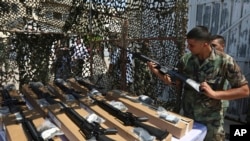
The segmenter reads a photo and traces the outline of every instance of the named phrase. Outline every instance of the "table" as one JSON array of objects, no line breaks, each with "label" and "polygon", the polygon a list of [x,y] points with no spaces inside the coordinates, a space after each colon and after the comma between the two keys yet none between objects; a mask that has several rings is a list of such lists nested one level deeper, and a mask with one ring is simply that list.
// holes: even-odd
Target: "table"
[{"label": "table", "polygon": [[205,125],[195,122],[194,121],[193,129],[187,133],[187,134],[182,137],[183,138],[178,139],[174,137],[173,136],[172,141],[203,141],[206,135],[207,131],[207,129]]},{"label": "table", "polygon": [[[178,139],[174,137],[173,136],[171,141],[203,141],[204,137],[205,138],[207,131],[207,129],[205,125],[195,122],[194,121],[193,129],[187,133],[187,134],[182,137],[183,138]],[[0,131],[0,141],[6,141],[5,139],[5,135],[4,131]],[[67,141],[66,138],[65,141]]]}]

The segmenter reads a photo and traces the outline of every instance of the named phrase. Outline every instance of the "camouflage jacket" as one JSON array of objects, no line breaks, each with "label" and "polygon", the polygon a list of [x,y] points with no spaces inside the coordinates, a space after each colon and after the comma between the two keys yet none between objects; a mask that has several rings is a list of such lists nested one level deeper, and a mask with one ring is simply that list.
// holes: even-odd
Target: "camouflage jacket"
[{"label": "camouflage jacket", "polygon": [[[227,88],[228,82],[232,88],[241,86],[248,83],[245,77],[242,73],[239,66],[236,63],[234,59],[230,56],[222,52],[213,49],[209,57],[200,64],[198,57],[195,56],[190,53],[185,54],[181,59],[179,65],[179,70],[188,77],[200,83],[204,81],[208,82],[211,87],[215,90],[221,90]],[[198,93],[187,86],[185,86],[183,98],[184,105],[183,103],[184,114],[198,121],[202,121],[217,120],[221,117],[221,111],[222,107],[221,100],[216,100],[208,97],[204,95]]]}]

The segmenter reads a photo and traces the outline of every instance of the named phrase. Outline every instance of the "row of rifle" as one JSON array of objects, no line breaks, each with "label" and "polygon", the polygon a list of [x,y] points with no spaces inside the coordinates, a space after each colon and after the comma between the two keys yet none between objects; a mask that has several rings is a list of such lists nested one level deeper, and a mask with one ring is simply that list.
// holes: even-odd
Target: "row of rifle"
[{"label": "row of rifle", "polygon": [[15,89],[15,86],[13,85],[7,85],[1,89],[1,95],[2,99],[1,104],[1,108],[7,107],[7,111],[6,109],[4,113],[1,113],[2,115],[10,113],[14,113],[18,118],[17,117],[17,122],[21,124],[24,131],[28,140],[35,141],[44,141],[44,140],[39,133],[36,128],[33,122],[28,118],[24,115],[24,108],[21,107],[27,103],[21,99],[17,96],[11,96],[11,94],[9,92]]},{"label": "row of rifle", "polygon": [[[73,96],[75,100],[79,100],[82,98],[87,97],[91,99],[97,105],[123,123],[124,126],[140,127],[147,131],[150,135],[155,136],[157,140],[163,140],[169,135],[168,131],[143,123],[149,120],[147,117],[138,117],[130,112],[125,112],[118,109],[113,106],[105,101],[105,95],[101,92],[101,88],[92,84],[85,80],[80,78],[75,78],[76,82],[81,85],[87,88],[89,91],[88,95],[84,95],[80,92],[71,87],[68,83],[62,79],[58,79],[60,78],[54,80],[53,84],[61,90],[65,94],[69,94]],[[114,140],[105,135],[119,134],[116,128],[108,128],[106,129],[101,126],[100,123],[90,122],[72,108],[67,105],[65,100],[63,103],[61,100],[56,100],[57,96],[55,94],[55,88],[50,85],[45,86],[40,82],[30,82],[29,87],[37,96],[37,98],[47,100],[45,101],[51,105],[56,104],[60,105],[61,109],[68,117],[71,120],[78,126],[79,130],[83,133],[86,140],[93,139],[93,138],[97,140],[104,141],[110,141]],[[21,102],[11,97],[8,92],[10,89],[4,88],[1,93],[2,95],[2,106],[8,106],[11,113],[18,112],[23,119],[19,121],[23,124],[23,127],[26,132],[27,136],[32,140],[36,140],[38,141],[43,140],[37,131],[34,125],[30,120],[26,119],[22,113],[22,109],[20,108],[20,104],[25,104],[24,100]],[[104,99],[98,99],[97,96],[103,96]]]}]

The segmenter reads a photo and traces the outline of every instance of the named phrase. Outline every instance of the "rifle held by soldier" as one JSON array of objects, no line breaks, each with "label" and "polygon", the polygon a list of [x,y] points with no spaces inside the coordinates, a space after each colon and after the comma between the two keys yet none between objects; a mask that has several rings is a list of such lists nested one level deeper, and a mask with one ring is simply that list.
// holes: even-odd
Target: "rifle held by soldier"
[{"label": "rifle held by soldier", "polygon": [[166,66],[161,65],[158,61],[152,59],[146,56],[136,52],[134,52],[128,51],[132,53],[134,58],[137,58],[142,61],[146,63],[147,62],[152,62],[156,64],[156,68],[163,74],[168,74],[172,77],[175,77],[179,79],[190,86],[195,90],[198,92],[202,92],[200,90],[200,84],[195,81],[192,79],[188,78],[182,74],[179,73],[177,69],[178,68],[170,68]]}]

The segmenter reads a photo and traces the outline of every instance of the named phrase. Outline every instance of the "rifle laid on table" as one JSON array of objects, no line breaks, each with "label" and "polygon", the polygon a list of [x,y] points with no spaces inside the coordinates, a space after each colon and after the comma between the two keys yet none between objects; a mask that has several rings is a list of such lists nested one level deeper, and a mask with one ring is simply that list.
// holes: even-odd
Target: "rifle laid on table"
[{"label": "rifle laid on table", "polygon": [[91,123],[90,123],[73,109],[74,108],[67,107],[64,103],[60,102],[60,104],[63,108],[63,110],[70,119],[78,126],[79,126],[80,130],[83,132],[86,137],[86,139],[90,139],[94,137],[97,139],[95,140],[104,141],[112,141],[114,140],[104,135],[107,135],[116,134],[117,132],[118,131],[114,128],[105,129],[100,126],[100,124],[95,122]]},{"label": "rifle laid on table", "polygon": [[49,94],[44,92],[40,89],[41,85],[34,83],[32,83],[30,84],[32,89],[36,94],[40,95],[40,98],[44,98],[49,102],[47,103],[52,104],[59,103],[62,108],[62,109],[65,113],[80,129],[84,135],[86,139],[90,139],[94,137],[98,140],[103,141],[113,141],[112,139],[107,137],[106,135],[116,134],[117,132],[117,130],[113,128],[105,129],[100,126],[100,124],[95,122],[91,123],[90,123],[83,117],[72,108],[69,107],[65,104],[63,102],[57,101],[48,96],[50,95]]},{"label": "rifle laid on table", "polygon": [[40,82],[31,82],[30,81],[29,86],[34,93],[36,94],[39,99],[45,99],[46,101],[47,102],[52,105],[53,104],[57,104],[58,102],[53,99],[57,97],[53,95],[52,95],[47,91],[43,91],[41,88],[45,86]]},{"label": "rifle laid on table", "polygon": [[83,98],[83,96],[79,94],[81,93],[77,91],[69,86],[67,82],[60,78],[58,78],[54,80],[54,84],[58,87],[66,94],[70,94],[76,98],[78,99],[79,98]]},{"label": "rifle laid on table", "polygon": [[7,86],[3,88],[2,87],[1,93],[2,97],[1,106],[5,106],[8,107],[8,108],[11,114],[12,113],[17,111],[16,107],[17,109],[17,105],[26,105],[26,102],[23,100],[18,99],[11,96],[9,93],[10,90],[13,89],[14,86],[13,85],[9,85]]},{"label": "rifle laid on table", "polygon": [[168,74],[172,77],[178,78],[179,79],[183,82],[187,84],[199,93],[201,92],[200,89],[200,84],[198,83],[194,80],[187,77],[182,74],[179,73],[177,69],[178,68],[172,68],[162,65],[157,61],[150,58],[146,56],[136,52],[132,52],[127,50],[129,52],[133,54],[133,58],[136,58],[146,63],[147,62],[152,62],[156,64],[156,68],[160,71],[160,73],[164,74]]},{"label": "rifle laid on table", "polygon": [[[10,94],[9,95],[9,90],[12,88],[3,88],[1,93],[3,98],[3,102],[5,106],[8,106],[10,110],[10,112],[15,114],[17,118],[16,118],[18,122],[22,124],[22,127],[28,139],[34,141],[44,141],[44,140],[39,133],[36,128],[32,120],[27,119],[24,114],[22,109],[20,108],[20,104],[23,105],[26,103],[23,101],[19,101],[16,99],[12,98]],[[16,105],[18,104],[19,106]]]},{"label": "rifle laid on table", "polygon": [[140,127],[147,131],[150,134],[156,137],[156,139],[161,140],[165,139],[169,133],[158,128],[142,123],[145,122],[149,119],[146,117],[138,117],[133,114],[134,113],[128,112],[124,112],[115,107],[108,103],[104,100],[98,100],[95,96],[101,95],[102,93],[98,91],[98,90],[94,88],[94,85],[92,85],[86,82],[85,84],[84,81],[85,80],[80,80],[78,77],[77,82],[79,81],[81,84],[89,89],[90,93],[89,95],[91,99],[93,99],[96,104],[113,116],[117,118],[121,121],[122,121],[125,126],[129,126]]}]

